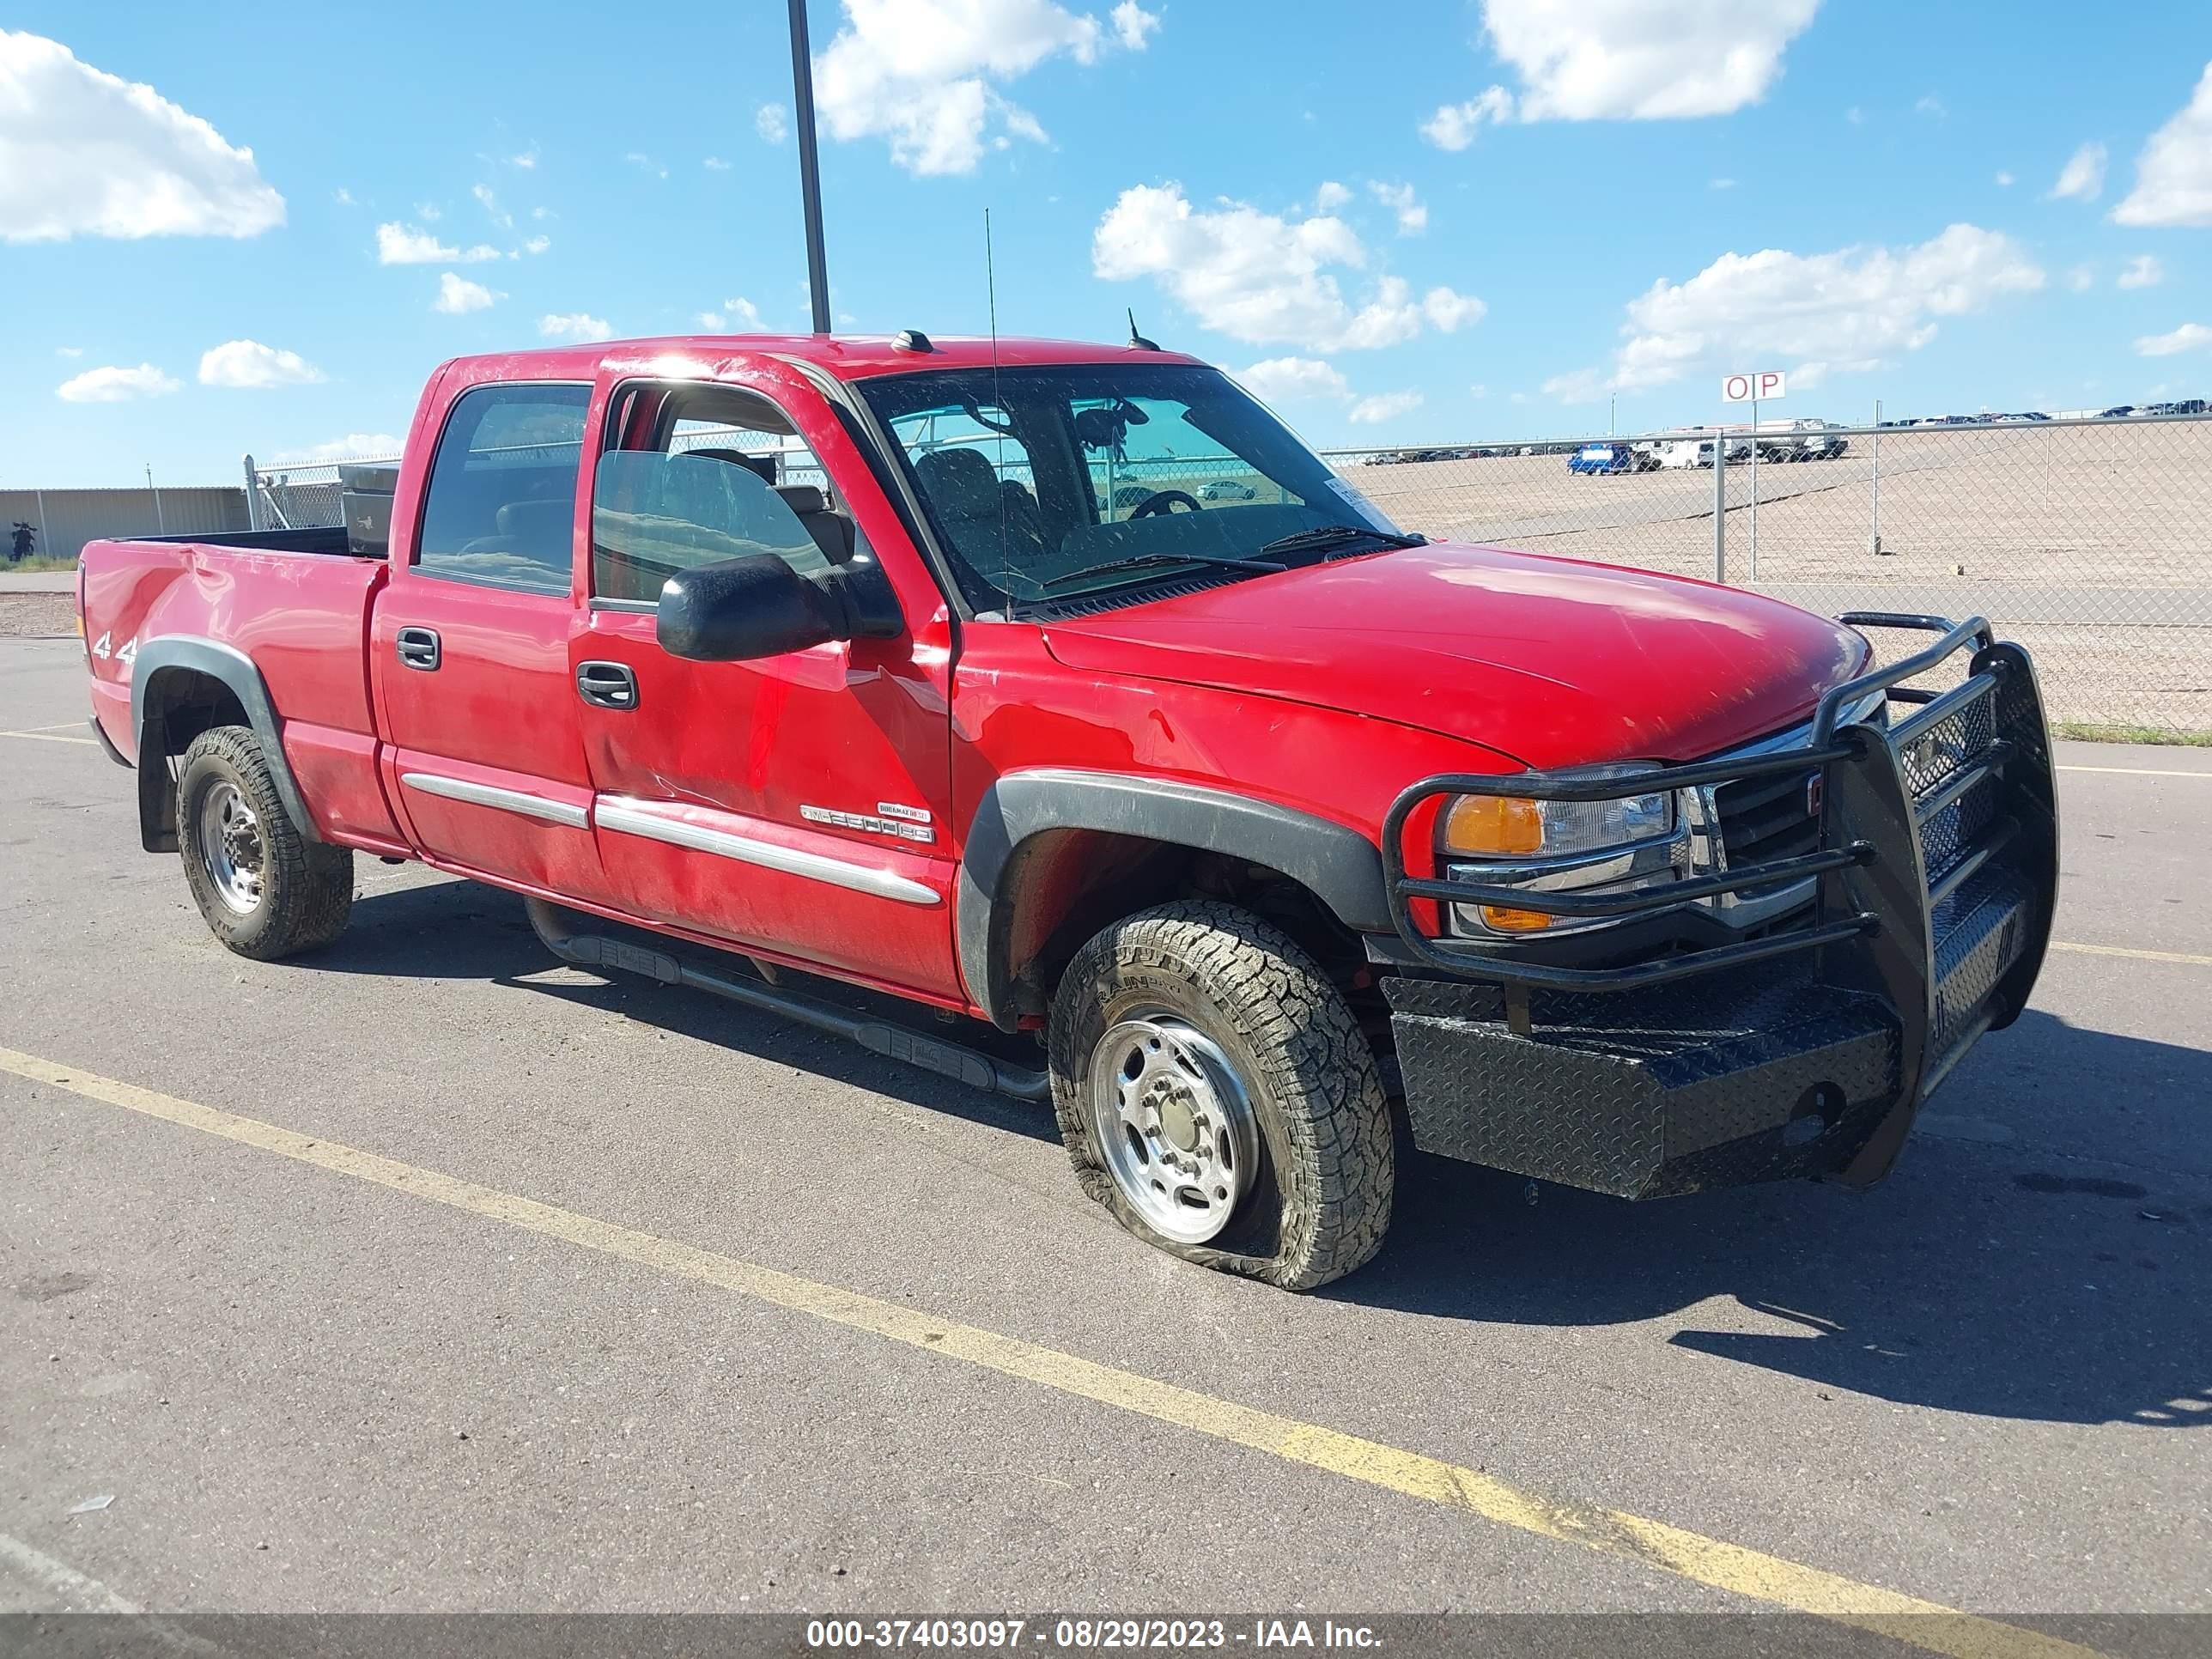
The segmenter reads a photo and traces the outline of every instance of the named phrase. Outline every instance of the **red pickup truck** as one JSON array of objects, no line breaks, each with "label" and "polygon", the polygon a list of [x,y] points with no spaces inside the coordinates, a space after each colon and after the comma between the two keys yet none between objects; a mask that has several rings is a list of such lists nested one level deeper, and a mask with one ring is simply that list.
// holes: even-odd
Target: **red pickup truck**
[{"label": "red pickup truck", "polygon": [[[2057,850],[2049,738],[2029,658],[1981,623],[1882,615],[1830,621],[1753,594],[1683,579],[1405,534],[1227,376],[1151,346],[897,337],[675,337],[453,361],[429,380],[390,495],[348,526],[89,544],[79,582],[98,731],[137,775],[143,846],[178,853],[207,923],[231,950],[264,959],[331,944],[347,924],[356,848],[513,889],[554,952],[769,1006],[980,1085],[1052,1103],[1080,1184],[1140,1237],[1189,1260],[1302,1290],[1357,1268],[1382,1242],[1401,1144],[1632,1199],[1789,1176],[1871,1183],[1892,1167],[1921,1103],[1984,1032],[2018,1015],[2039,970],[2056,895]],[[1925,647],[1877,671],[1865,629],[1926,629]]]}]

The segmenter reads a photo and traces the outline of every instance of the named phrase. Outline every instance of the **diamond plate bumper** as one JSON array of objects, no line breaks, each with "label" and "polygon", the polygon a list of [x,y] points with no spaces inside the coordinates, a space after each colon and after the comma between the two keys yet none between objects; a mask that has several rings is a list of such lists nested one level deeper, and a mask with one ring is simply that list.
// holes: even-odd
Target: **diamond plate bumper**
[{"label": "diamond plate bumper", "polygon": [[[1384,981],[1414,1141],[1426,1151],[1632,1199],[1802,1176],[1869,1185],[1892,1169],[1921,1104],[1983,1034],[2017,1018],[2039,971],[2057,895],[2057,830],[2048,733],[2030,659],[1978,621],[1949,631],[1939,647],[1827,694],[1807,745],[1753,762],[1759,771],[1817,766],[1824,775],[1820,852],[1662,889],[1598,898],[1549,893],[1483,898],[1570,915],[1636,915],[1696,895],[1817,877],[1818,899],[1802,920],[1764,937],[1608,967],[1562,967],[1470,951],[1416,927],[1413,902],[1459,896],[1468,887],[1405,874],[1402,830],[1420,801],[1437,794],[1487,792],[1582,799],[1608,786],[1567,773],[1430,780],[1401,797],[1385,833],[1394,908],[1413,971]],[[1938,696],[1901,687],[1972,640],[1978,647],[1964,684]],[[1835,712],[1881,687],[1902,709],[1889,729],[1836,724]],[[1708,784],[1727,763],[1704,763],[1638,775],[1644,789]],[[1931,619],[1867,617],[1866,624],[1929,626]]]}]

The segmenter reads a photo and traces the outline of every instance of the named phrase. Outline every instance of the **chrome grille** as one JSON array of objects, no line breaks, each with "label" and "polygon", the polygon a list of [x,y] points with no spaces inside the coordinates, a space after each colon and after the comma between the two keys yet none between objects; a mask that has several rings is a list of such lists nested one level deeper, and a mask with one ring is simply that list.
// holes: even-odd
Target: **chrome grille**
[{"label": "chrome grille", "polygon": [[1808,854],[1819,849],[1821,826],[1819,813],[1809,810],[1811,786],[1817,772],[1809,769],[1804,772],[1741,781],[1719,786],[1714,792],[1717,829],[1728,866],[1731,867]]}]

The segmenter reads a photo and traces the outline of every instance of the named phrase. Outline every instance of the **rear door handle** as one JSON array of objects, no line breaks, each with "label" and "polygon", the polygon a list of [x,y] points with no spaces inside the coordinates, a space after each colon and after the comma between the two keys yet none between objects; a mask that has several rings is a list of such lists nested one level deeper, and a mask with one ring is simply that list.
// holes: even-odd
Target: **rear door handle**
[{"label": "rear door handle", "polygon": [[635,672],[629,665],[616,662],[595,660],[580,663],[576,671],[576,685],[584,702],[595,707],[626,711],[636,708],[638,702],[638,686]]},{"label": "rear door handle", "polygon": [[440,636],[434,629],[419,626],[407,626],[398,629],[395,637],[395,648],[399,661],[408,666],[426,672],[435,671],[441,664],[441,647]]}]

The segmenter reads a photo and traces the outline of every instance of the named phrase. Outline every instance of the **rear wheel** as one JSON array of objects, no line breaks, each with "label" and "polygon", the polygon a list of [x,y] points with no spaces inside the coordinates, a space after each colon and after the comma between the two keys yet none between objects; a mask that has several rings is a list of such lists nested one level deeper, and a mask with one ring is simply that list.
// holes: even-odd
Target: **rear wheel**
[{"label": "rear wheel", "polygon": [[179,769],[177,816],[179,848],[189,885],[209,929],[232,951],[256,959],[272,960],[329,943],[344,932],[354,887],[351,851],[302,836],[286,811],[258,740],[246,726],[221,726],[200,733],[186,749]]},{"label": "rear wheel", "polygon": [[1049,1028],[1053,1089],[1060,1130],[1081,1186],[1138,1237],[1185,1260],[1299,1291],[1322,1285],[1364,1264],[1377,1250],[1389,1224],[1394,1175],[1392,1121],[1370,1048],[1347,1006],[1315,963],[1286,936],[1249,913],[1219,903],[1177,902],[1110,925],[1082,948],[1061,980]]}]

